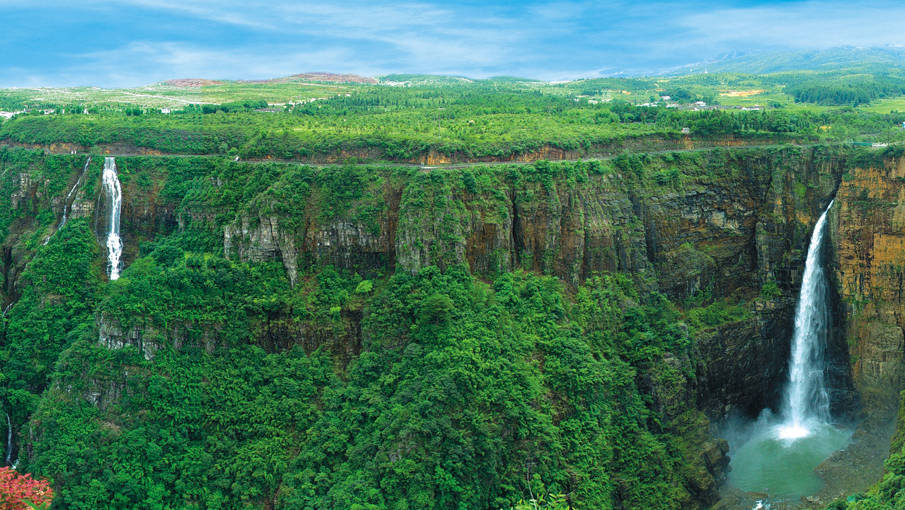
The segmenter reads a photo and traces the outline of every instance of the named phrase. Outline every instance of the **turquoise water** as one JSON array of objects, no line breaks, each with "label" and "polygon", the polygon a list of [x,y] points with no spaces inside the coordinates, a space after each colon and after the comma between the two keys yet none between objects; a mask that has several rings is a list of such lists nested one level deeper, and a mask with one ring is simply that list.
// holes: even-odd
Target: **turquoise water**
[{"label": "turquoise water", "polygon": [[730,452],[730,465],[729,482],[734,486],[745,491],[767,493],[771,501],[797,501],[803,496],[812,495],[822,488],[823,482],[813,470],[834,452],[844,448],[849,444],[853,432],[829,424],[811,423],[805,426],[807,436],[791,439],[781,439],[790,434],[777,424],[763,424],[757,427],[751,438]]}]

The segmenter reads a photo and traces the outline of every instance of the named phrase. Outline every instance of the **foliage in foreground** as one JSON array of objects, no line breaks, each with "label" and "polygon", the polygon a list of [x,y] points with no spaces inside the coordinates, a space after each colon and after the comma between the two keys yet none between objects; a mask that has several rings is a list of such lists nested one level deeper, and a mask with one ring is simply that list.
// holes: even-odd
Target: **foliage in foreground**
[{"label": "foliage in foreground", "polygon": [[0,467],[0,510],[37,510],[49,508],[54,497],[53,490],[47,481],[34,479],[28,474],[21,474],[8,467]]}]

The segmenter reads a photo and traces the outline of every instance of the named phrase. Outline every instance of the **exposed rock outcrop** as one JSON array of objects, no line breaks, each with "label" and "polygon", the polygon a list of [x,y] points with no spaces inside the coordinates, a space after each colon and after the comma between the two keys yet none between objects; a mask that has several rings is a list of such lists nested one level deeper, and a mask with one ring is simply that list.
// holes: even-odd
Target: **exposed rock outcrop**
[{"label": "exposed rock outcrop", "polygon": [[223,237],[224,253],[228,256],[235,256],[244,261],[260,262],[272,259],[277,259],[282,261],[291,285],[295,285],[298,277],[297,264],[298,255],[293,238],[290,234],[280,227],[278,218],[274,216],[262,217],[253,219],[243,216],[233,223],[224,228]]},{"label": "exposed rock outcrop", "polygon": [[[466,264],[479,277],[489,279],[501,272],[522,269],[554,275],[573,286],[596,273],[615,271],[631,274],[651,291],[660,291],[684,309],[722,298],[742,305],[745,317],[697,332],[691,356],[668,353],[658,362],[688,376],[675,388],[659,384],[652,369],[646,390],[661,415],[692,438],[688,477],[699,500],[711,502],[727,464],[725,443],[711,439],[702,413],[683,418],[681,411],[693,406],[717,420],[736,410],[749,416],[777,403],[785,379],[794,310],[810,233],[821,210],[836,196],[829,230],[833,240],[824,256],[833,266],[837,293],[830,297],[838,312],[830,336],[828,378],[837,412],[850,410],[856,401],[851,375],[862,395],[890,396],[905,382],[905,160],[856,159],[849,153],[791,147],[636,156],[615,161],[424,170],[375,167],[362,184],[343,189],[341,171],[287,165],[269,167],[279,186],[235,185],[236,202],[203,201],[243,171],[253,174],[255,166],[195,170],[207,196],[189,198],[140,181],[141,171],[167,171],[149,164],[136,170],[124,184],[123,232],[134,260],[143,241],[180,230],[194,234],[230,259],[249,262],[280,261],[292,286],[305,285],[305,267],[331,265],[364,275]],[[342,309],[339,319],[328,327],[294,319],[281,310],[261,319],[248,319],[252,339],[270,351],[280,351],[300,344],[308,353],[326,345],[344,364],[359,354],[362,343],[360,324],[367,309]],[[212,351],[219,341],[215,325],[188,324],[124,329],[108,316],[98,321],[99,342],[114,350],[131,344],[148,360],[161,348],[191,345]],[[35,204],[53,204],[38,176],[22,172],[9,182],[9,205],[22,214],[11,224],[3,253],[8,295],[15,291],[16,271],[27,262],[29,246],[21,240],[35,231]],[[104,214],[87,191],[74,197],[71,217]]]},{"label": "exposed rock outcrop", "polygon": [[847,313],[846,332],[853,366],[855,383],[866,398],[893,402],[899,390],[905,388],[905,276],[905,158],[899,158],[880,165],[854,168],[843,178],[832,222],[838,265],[836,272],[839,290]]}]

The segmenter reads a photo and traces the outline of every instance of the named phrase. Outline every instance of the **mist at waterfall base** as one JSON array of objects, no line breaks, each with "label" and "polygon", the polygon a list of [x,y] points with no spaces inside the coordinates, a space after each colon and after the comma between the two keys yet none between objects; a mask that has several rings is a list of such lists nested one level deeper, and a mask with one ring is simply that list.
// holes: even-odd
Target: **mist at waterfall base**
[{"label": "mist at waterfall base", "polygon": [[814,494],[822,488],[824,483],[814,470],[821,463],[835,452],[844,448],[849,444],[852,431],[832,424],[815,421],[805,425],[808,431],[807,436],[795,438],[782,438],[786,424],[784,418],[766,409],[755,422],[737,423],[724,434],[730,445],[730,469],[728,481],[731,485],[744,491],[767,494],[771,502],[798,501],[801,497]]},{"label": "mist at waterfall base", "polygon": [[833,205],[831,201],[816,223],[810,240],[795,318],[789,365],[789,375],[779,413],[766,408],[755,422],[735,423],[724,430],[724,435],[730,444],[730,484],[745,491],[764,493],[774,502],[796,502],[803,496],[814,494],[822,488],[823,482],[815,472],[815,468],[837,450],[845,448],[850,442],[852,431],[833,424],[829,409],[829,398],[824,378],[826,366],[825,351],[831,319],[828,300],[829,284],[821,257],[827,214]]}]

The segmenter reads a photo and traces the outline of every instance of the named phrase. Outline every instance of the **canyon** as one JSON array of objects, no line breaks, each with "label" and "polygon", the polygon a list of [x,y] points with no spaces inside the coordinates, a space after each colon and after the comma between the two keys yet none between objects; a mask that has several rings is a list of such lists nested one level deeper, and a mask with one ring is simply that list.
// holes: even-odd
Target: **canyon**
[{"label": "canyon", "polygon": [[[598,274],[626,273],[643,292],[660,292],[681,308],[691,309],[696,302],[726,302],[742,311],[735,317],[691,328],[691,353],[665,353],[655,365],[673,367],[684,376],[665,379],[658,367],[637,377],[668,431],[684,438],[687,484],[696,507],[717,503],[731,453],[717,426],[736,416],[754,419],[764,408],[778,408],[786,379],[795,310],[811,231],[831,199],[837,204],[828,213],[826,252],[831,320],[827,342],[829,404],[833,415],[852,424],[872,415],[893,416],[905,376],[905,157],[892,151],[816,145],[627,154],[604,161],[551,162],[427,169],[389,166],[323,167],[271,162],[235,162],[211,158],[116,157],[121,187],[121,212],[112,210],[101,180],[101,157],[86,162],[87,155],[54,155],[7,146],[0,161],[0,205],[10,211],[2,247],[3,303],[14,304],[26,290],[22,275],[37,249],[33,240],[52,233],[58,222],[42,222],[39,213],[89,222],[100,246],[107,246],[107,217],[118,220],[125,281],[130,264],[143,255],[142,244],[191,231],[207,249],[219,251],[229,260],[252,264],[279,264],[290,287],[304,286],[311,277],[307,268],[332,266],[376,281],[392,273],[416,274],[433,265],[442,271],[461,266],[481,280],[514,270],[556,276],[569,291]],[[339,327],[275,315],[255,322],[253,337],[269,353],[301,345],[307,353],[326,348],[342,368],[363,353],[362,321],[368,307],[339,310]],[[125,323],[114,314],[97,313],[100,344],[114,350],[133,345],[149,361],[161,350],[197,345],[211,353],[218,343],[217,324],[160,323],[138,311]],[[99,379],[89,383],[85,398],[103,408],[114,405],[126,386]]]}]

